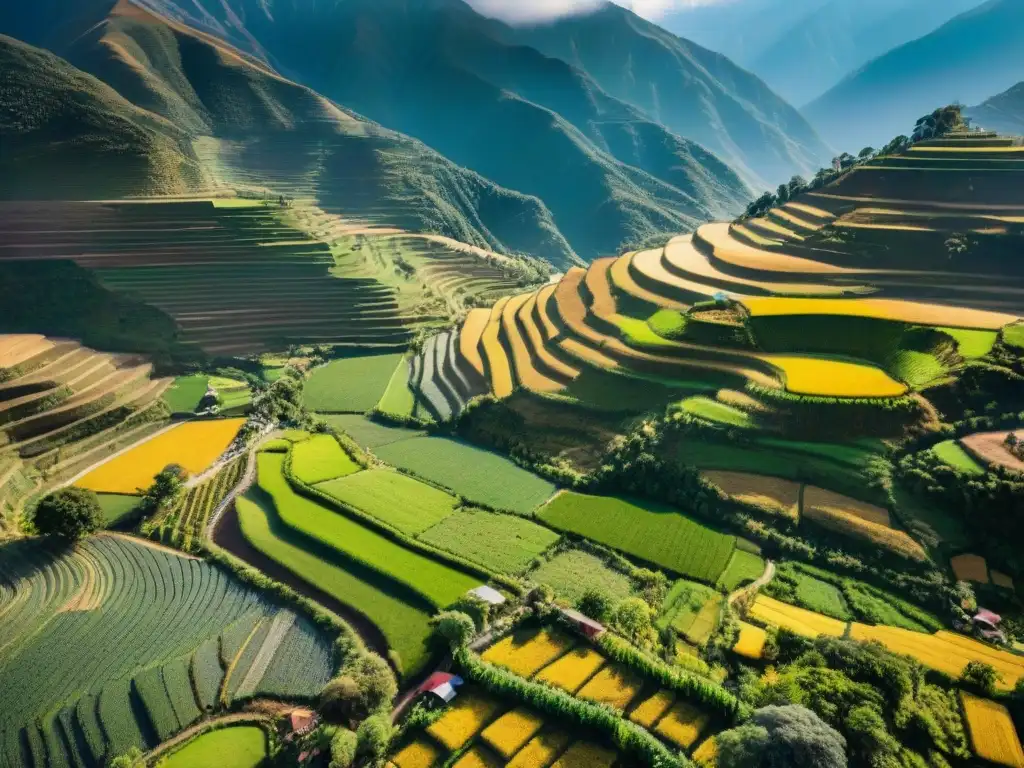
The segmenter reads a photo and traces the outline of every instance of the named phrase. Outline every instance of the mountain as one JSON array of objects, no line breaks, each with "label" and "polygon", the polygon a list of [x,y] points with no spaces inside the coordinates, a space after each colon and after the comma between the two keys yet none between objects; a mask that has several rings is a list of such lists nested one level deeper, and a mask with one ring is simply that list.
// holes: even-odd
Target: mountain
[{"label": "mountain", "polygon": [[722,56],[679,37],[610,2],[592,14],[570,17],[546,25],[498,29],[504,40],[530,46],[550,56],[567,62],[591,77],[604,91],[682,136],[698,142],[744,173],[755,187],[774,186],[797,173],[807,175],[828,164],[832,154],[803,117],[756,77]]},{"label": "mountain", "polygon": [[[53,100],[71,104],[86,97],[106,108],[85,110],[86,118],[104,117],[94,131],[96,143],[123,145],[123,120],[113,125],[108,113],[129,115],[136,123],[155,132],[160,161],[128,169],[119,150],[118,165],[104,162],[102,154],[82,143],[76,132],[94,125],[76,116],[53,126],[60,136],[49,143],[39,131],[19,137],[6,123],[0,127],[4,154],[12,147],[10,163],[18,162],[20,176],[0,176],[0,195],[25,199],[56,195],[73,199],[210,190],[212,174],[224,185],[249,186],[313,199],[321,207],[382,225],[445,235],[467,243],[498,251],[529,252],[563,265],[577,258],[540,200],[502,187],[450,161],[418,141],[382,127],[273,72],[269,67],[221,42],[160,18],[130,3],[91,2],[78,7],[84,32],[73,24],[56,29],[44,23],[35,26],[37,42],[53,45],[89,75],[51,54],[11,41],[8,48],[32,52],[19,69],[5,67],[0,78],[12,77],[8,91],[16,94],[14,114],[33,114]],[[61,92],[82,95],[58,100],[48,98],[38,82],[52,81],[47,71],[62,72],[68,83]],[[190,173],[167,181],[168,145],[180,152]],[[0,31],[18,26],[22,35],[34,33],[24,16],[8,18],[0,8]],[[79,173],[65,158],[72,147],[91,162]],[[60,4],[45,0],[56,13]],[[90,183],[75,181],[84,174]]]},{"label": "mountain", "polygon": [[793,104],[802,105],[821,95],[847,75],[869,61],[907,42],[928,34],[955,16],[979,5],[982,0],[945,0],[939,4],[931,0],[830,0],[826,4],[802,17],[750,63],[750,68],[761,77],[778,93]]},{"label": "mountain", "polygon": [[966,116],[972,118],[976,124],[988,130],[1014,135],[1024,135],[1024,81],[1004,92],[992,97],[981,104],[965,111]]},{"label": "mountain", "polygon": [[867,144],[878,145],[899,134],[910,132],[917,118],[941,105],[957,101],[968,104],[980,102],[1018,82],[1024,69],[1024,3],[1019,0],[991,0],[953,19],[924,37],[903,45],[872,61],[807,106],[803,111],[831,144],[853,150]]},{"label": "mountain", "polygon": [[203,172],[189,145],[187,133],[174,124],[137,107],[99,80],[78,70],[52,54],[0,34],[0,180],[0,198],[38,199],[60,194],[71,188],[91,198],[146,194],[179,194],[203,185]]}]

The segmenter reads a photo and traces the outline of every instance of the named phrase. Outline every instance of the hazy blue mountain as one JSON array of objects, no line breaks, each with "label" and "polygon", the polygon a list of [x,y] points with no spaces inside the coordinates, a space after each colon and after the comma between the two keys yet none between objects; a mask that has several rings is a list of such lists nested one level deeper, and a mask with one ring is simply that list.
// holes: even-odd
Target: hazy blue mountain
[{"label": "hazy blue mountain", "polygon": [[980,0],[830,0],[826,4],[808,13],[781,34],[775,42],[749,62],[750,68],[767,82],[774,90],[792,103],[802,105],[821,95],[847,75],[869,61],[907,42],[928,34],[955,16],[979,5]]},{"label": "hazy blue mountain", "polygon": [[991,98],[979,105],[966,110],[966,115],[974,120],[976,124],[986,129],[1013,135],[1024,135],[1024,81],[1006,91]]},{"label": "hazy blue mountain", "polygon": [[804,112],[825,138],[835,146],[849,148],[881,143],[898,134],[910,132],[916,119],[940,105],[958,101],[967,104],[976,104],[1018,83],[1024,70],[1024,3],[1020,0],[991,0],[980,6],[956,17],[924,37],[903,45],[872,61],[807,106]]}]

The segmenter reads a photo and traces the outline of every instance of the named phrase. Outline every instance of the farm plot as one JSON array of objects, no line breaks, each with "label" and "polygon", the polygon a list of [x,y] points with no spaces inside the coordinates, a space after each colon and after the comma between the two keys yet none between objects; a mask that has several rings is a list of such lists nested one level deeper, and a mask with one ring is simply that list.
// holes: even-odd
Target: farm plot
[{"label": "farm plot", "polygon": [[240,457],[224,467],[213,477],[206,481],[189,489],[176,508],[157,522],[161,530],[161,539],[189,550],[193,542],[201,540],[210,516],[216,508],[240,481],[246,466],[246,457]]},{"label": "farm plot", "polygon": [[406,419],[412,416],[416,407],[416,396],[411,387],[411,369],[409,361],[403,356],[398,362],[386,389],[376,406],[377,411],[402,419]]},{"label": "farm plot", "polygon": [[986,466],[990,465],[1001,466],[1015,472],[1024,473],[1024,462],[1008,451],[1004,443],[1008,433],[1004,432],[991,432],[989,433],[978,433],[961,438],[961,444],[970,455]]},{"label": "farm plot", "polygon": [[419,539],[440,549],[462,557],[491,571],[510,574],[520,572],[549,547],[559,539],[558,534],[529,520],[507,514],[501,514],[472,509],[460,509],[420,534]]},{"label": "farm plot", "polygon": [[134,494],[147,490],[157,475],[170,464],[181,465],[189,474],[198,474],[208,468],[231,444],[245,419],[225,419],[221,420],[188,422],[172,429],[105,463],[79,480],[75,485],[98,492]]},{"label": "farm plot", "polygon": [[360,471],[361,467],[343,450],[337,440],[332,435],[316,435],[307,440],[295,443],[292,449],[291,471],[299,481],[312,485],[347,476]]},{"label": "farm plot", "polygon": [[799,518],[799,511],[801,483],[780,478],[754,474],[719,470],[706,470],[701,473],[703,477],[736,501],[753,506],[796,522]]},{"label": "farm plot", "polygon": [[191,414],[195,412],[206,393],[209,381],[209,376],[199,374],[190,376],[176,378],[163,397],[173,413]]},{"label": "farm plot", "polygon": [[517,630],[486,650],[482,656],[483,660],[506,668],[518,675],[529,678],[572,649],[575,645],[574,639],[566,634],[545,628],[539,631],[532,629],[521,629]]},{"label": "farm plot", "polygon": [[373,409],[381,399],[388,387],[399,363],[404,357],[399,354],[368,356],[344,358],[332,361],[314,370],[305,384],[303,395],[305,405],[311,411],[329,413],[364,413]]},{"label": "farm plot", "polygon": [[935,445],[931,450],[941,460],[955,469],[969,475],[980,476],[985,474],[985,468],[981,465],[955,440],[948,440]]},{"label": "farm plot", "polygon": [[950,563],[957,580],[988,584],[990,580],[988,565],[985,558],[977,554],[963,553],[950,558]]},{"label": "farm plot", "polygon": [[803,521],[810,521],[830,531],[862,540],[885,549],[904,558],[919,562],[926,560],[927,556],[922,546],[905,532],[894,529],[866,517],[869,514],[881,520],[881,513],[872,511],[870,505],[857,504],[852,506],[853,499],[838,501],[845,498],[807,486],[805,493],[802,514]]},{"label": "farm plot", "polygon": [[756,661],[762,658],[767,638],[767,632],[760,627],[744,622],[740,622],[740,629],[737,641],[733,648],[734,652],[745,658]]},{"label": "farm plot", "polygon": [[841,637],[845,634],[847,623],[817,613],[780,602],[764,595],[758,595],[750,611],[750,616],[764,624],[787,629],[799,635],[813,639],[819,635]]},{"label": "farm plot", "polygon": [[977,755],[994,764],[1011,768],[1024,768],[1024,751],[1009,712],[1004,705],[974,696],[966,692],[961,692],[961,698],[974,751]]},{"label": "farm plot", "polygon": [[378,574],[382,579],[397,582],[435,608],[444,607],[479,584],[479,578],[455,570],[425,556],[405,548],[382,535],[345,516],[295,492],[284,477],[284,455],[263,452],[258,455],[258,487],[272,499],[281,522],[296,534],[308,538],[311,544],[321,546],[344,560]]},{"label": "farm plot", "polygon": [[553,528],[586,537],[674,572],[706,583],[715,583],[727,566],[736,544],[735,537],[718,532],[668,506],[613,497],[588,496],[566,491],[559,495],[538,512],[538,517]]},{"label": "farm plot", "polygon": [[102,514],[104,526],[112,527],[131,515],[138,507],[140,503],[140,496],[119,494],[98,494],[97,496]]},{"label": "farm plot", "polygon": [[656,623],[659,628],[672,627],[680,635],[693,645],[700,646],[706,642],[717,626],[722,602],[722,598],[715,590],[700,584],[680,580],[673,585],[665,599],[663,610]]},{"label": "farm plot", "polygon": [[[0,697],[0,750],[10,750],[10,735],[44,715],[71,706],[76,723],[87,736],[88,761],[98,763],[133,746],[152,748],[137,720],[133,700],[152,710],[158,729],[166,736],[195,719],[209,701],[196,699],[189,681],[191,659],[232,625],[247,617],[252,621],[297,620],[292,612],[279,608],[216,566],[122,538],[101,535],[82,542],[70,553],[56,554],[38,542],[13,542],[0,547],[0,580],[14,584],[25,598],[6,606],[0,614],[0,673],[5,681]],[[299,699],[313,699],[333,672],[330,640],[309,623],[312,640],[302,664],[274,653],[264,660],[266,674],[274,674]],[[0,751],[0,764],[20,765],[20,755]],[[57,657],[62,660],[61,675],[44,674]],[[201,666],[217,676],[215,655]],[[73,759],[69,755],[50,755],[56,765]]]},{"label": "farm plot", "polygon": [[760,355],[761,359],[774,365],[783,372],[786,389],[791,393],[813,396],[855,398],[885,398],[901,396],[907,392],[907,386],[893,379],[883,369],[868,365],[838,360],[808,356],[786,355]]},{"label": "farm plot", "polygon": [[559,553],[528,573],[527,577],[533,582],[550,586],[556,595],[570,601],[574,605],[590,588],[596,588],[609,596],[615,603],[634,595],[635,589],[633,582],[627,575],[610,567],[600,558],[588,552],[576,549],[572,549]]},{"label": "farm plot", "polygon": [[687,413],[717,423],[740,428],[751,428],[756,426],[754,418],[748,413],[732,406],[704,396],[695,396],[682,401],[682,409]]},{"label": "farm plot", "polygon": [[257,768],[263,764],[268,754],[267,737],[263,729],[257,726],[241,725],[211,730],[189,741],[185,745],[168,756],[165,768],[187,768],[204,765],[215,765],[221,768]]},{"label": "farm plot", "polygon": [[321,417],[329,426],[346,434],[365,450],[372,450],[376,448],[413,437],[424,436],[424,432],[406,428],[390,426],[373,421],[360,414],[326,414]]},{"label": "farm plot", "polygon": [[1002,313],[891,299],[871,298],[837,299],[813,298],[747,297],[742,302],[754,317],[785,315],[842,315],[898,321],[914,325],[990,330],[998,330],[1009,323],[1015,322],[1016,318]]},{"label": "farm plot", "polygon": [[527,514],[552,496],[555,490],[554,485],[518,466],[507,458],[457,440],[432,437],[416,437],[385,445],[375,450],[376,455],[387,463],[449,489],[470,501],[494,509],[500,509]]},{"label": "farm plot", "polygon": [[448,517],[458,505],[458,500],[445,492],[395,471],[387,469],[369,469],[356,474],[320,483],[316,487],[341,503],[358,509],[388,525],[410,535],[419,534]]},{"label": "farm plot", "polygon": [[736,549],[726,569],[719,580],[718,585],[731,593],[746,583],[756,581],[765,571],[765,562],[761,557],[752,553]]}]

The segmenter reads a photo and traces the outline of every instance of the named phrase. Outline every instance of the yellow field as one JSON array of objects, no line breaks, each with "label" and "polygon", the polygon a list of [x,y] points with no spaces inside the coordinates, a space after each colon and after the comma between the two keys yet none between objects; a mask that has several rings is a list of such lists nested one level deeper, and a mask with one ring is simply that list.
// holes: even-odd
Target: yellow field
[{"label": "yellow field", "polygon": [[869,365],[809,356],[787,355],[759,355],[758,357],[781,370],[784,375],[786,389],[795,394],[828,397],[865,397],[876,398],[895,397],[905,394],[908,390],[906,385],[893,379],[882,369]]},{"label": "yellow field", "polygon": [[486,362],[492,391],[499,400],[510,396],[514,388],[510,362],[499,339],[501,326],[501,320],[504,308],[509,301],[509,297],[503,297],[492,307],[491,314],[481,336],[481,345]]},{"label": "yellow field", "polygon": [[677,702],[658,723],[655,729],[656,733],[681,748],[688,750],[695,744],[710,721],[710,717],[691,704],[684,702]]},{"label": "yellow field", "polygon": [[534,738],[507,764],[506,768],[548,768],[557,756],[570,743],[571,737],[563,732],[552,731],[538,735]]},{"label": "yellow field", "polygon": [[778,601],[764,595],[758,595],[750,611],[750,616],[766,624],[787,629],[799,635],[813,639],[819,635],[840,637],[845,633],[846,623],[826,616]]},{"label": "yellow field", "polygon": [[479,351],[479,347],[482,335],[490,320],[490,311],[481,307],[470,310],[463,324],[459,337],[460,353],[467,363],[481,376],[485,375],[484,363]]},{"label": "yellow field", "polygon": [[820,488],[808,485],[804,491],[804,508],[812,507],[837,513],[849,515],[879,525],[887,527],[891,526],[890,514],[886,509],[869,504]]},{"label": "yellow field", "polygon": [[574,641],[570,636],[546,629],[527,634],[515,633],[503,639],[486,651],[482,656],[483,660],[507,668],[523,677],[531,677],[573,647]]},{"label": "yellow field", "polygon": [[398,768],[431,768],[441,760],[445,753],[433,743],[423,739],[417,739],[397,753],[391,760],[391,764]]},{"label": "yellow field", "polygon": [[608,705],[617,710],[625,710],[643,686],[643,680],[629,669],[615,664],[610,664],[597,673],[579,692],[579,697],[585,699]]},{"label": "yellow field", "polygon": [[911,148],[910,152],[928,153],[932,152],[945,153],[993,153],[1024,154],[1024,147],[1016,146],[996,146],[992,147],[976,146],[920,146]]},{"label": "yellow field", "polygon": [[605,658],[590,647],[582,647],[571,651],[543,669],[535,678],[539,681],[548,683],[573,694],[580,689],[588,679],[596,673],[605,663]]},{"label": "yellow field", "polygon": [[984,557],[973,554],[962,554],[951,558],[950,563],[956,577],[959,581],[970,581],[979,583],[988,584],[989,579],[987,562]]},{"label": "yellow field", "polygon": [[979,756],[995,764],[1012,768],[1024,768],[1024,751],[1009,712],[1005,706],[992,701],[979,698],[965,692],[961,692],[962,702],[974,751]]},{"label": "yellow field", "polygon": [[864,641],[877,640],[895,653],[911,656],[926,666],[956,678],[960,676],[968,662],[977,661],[992,665],[1003,677],[997,685],[1000,690],[1012,690],[1018,681],[1024,677],[1024,658],[988,645],[968,637],[945,631],[940,631],[932,635],[924,635],[918,632],[887,626],[879,627],[853,623],[851,627],[851,638]]},{"label": "yellow field", "polygon": [[905,532],[874,523],[857,516],[832,507],[812,506],[807,503],[806,496],[803,511],[803,519],[813,521],[825,528],[835,532],[864,540],[918,562],[923,562],[927,556],[922,546]]},{"label": "yellow field", "polygon": [[733,651],[739,655],[752,660],[761,660],[767,635],[764,629],[741,621],[739,637]]},{"label": "yellow field", "polygon": [[697,234],[712,246],[715,257],[725,262],[744,269],[809,274],[855,274],[860,271],[777,252],[763,250],[744,244],[732,237],[729,223],[718,222],[701,226]]},{"label": "yellow field", "polygon": [[717,758],[718,754],[717,743],[713,737],[704,741],[693,753],[691,758],[695,763],[703,768],[714,768],[717,764]]},{"label": "yellow field", "polygon": [[635,723],[649,729],[667,712],[674,702],[676,694],[669,690],[661,690],[635,707],[629,717]]},{"label": "yellow field", "polygon": [[225,419],[221,420],[189,422],[174,428],[103,464],[78,481],[76,485],[96,492],[132,495],[148,489],[157,475],[170,464],[179,464],[191,475],[202,473],[227,449],[237,434],[245,419]]},{"label": "yellow field", "polygon": [[543,725],[543,719],[537,714],[523,707],[519,707],[499,717],[481,733],[481,739],[507,760],[514,755],[539,732]]},{"label": "yellow field", "polygon": [[498,702],[473,692],[467,692],[460,695],[442,717],[427,728],[427,732],[451,751],[459,749],[478,733],[503,705]]},{"label": "yellow field", "polygon": [[845,315],[898,321],[912,324],[990,330],[998,330],[1019,318],[1003,313],[892,299],[869,298],[834,299],[819,298],[748,297],[741,300],[753,316],[806,315]]},{"label": "yellow field", "polygon": [[453,768],[502,768],[503,762],[490,752],[480,747],[475,747],[460,758],[453,766]]},{"label": "yellow field", "polygon": [[800,483],[780,478],[741,472],[710,470],[704,470],[701,474],[733,499],[756,506],[770,506],[784,516],[796,521],[799,517]]},{"label": "yellow field", "polygon": [[587,742],[576,742],[553,764],[552,768],[609,768],[615,763],[617,756],[615,752]]}]

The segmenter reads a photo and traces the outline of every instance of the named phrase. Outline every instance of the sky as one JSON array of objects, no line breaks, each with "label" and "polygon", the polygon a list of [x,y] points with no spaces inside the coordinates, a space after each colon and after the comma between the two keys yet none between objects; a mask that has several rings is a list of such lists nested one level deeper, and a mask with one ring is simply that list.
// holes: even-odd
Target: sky
[{"label": "sky", "polygon": [[[484,15],[513,23],[530,23],[548,21],[566,16],[589,12],[603,4],[604,0],[467,0],[476,10]],[[668,13],[699,5],[707,5],[716,4],[725,0],[613,0],[620,5],[629,8],[639,15],[653,21],[657,21]]]}]

